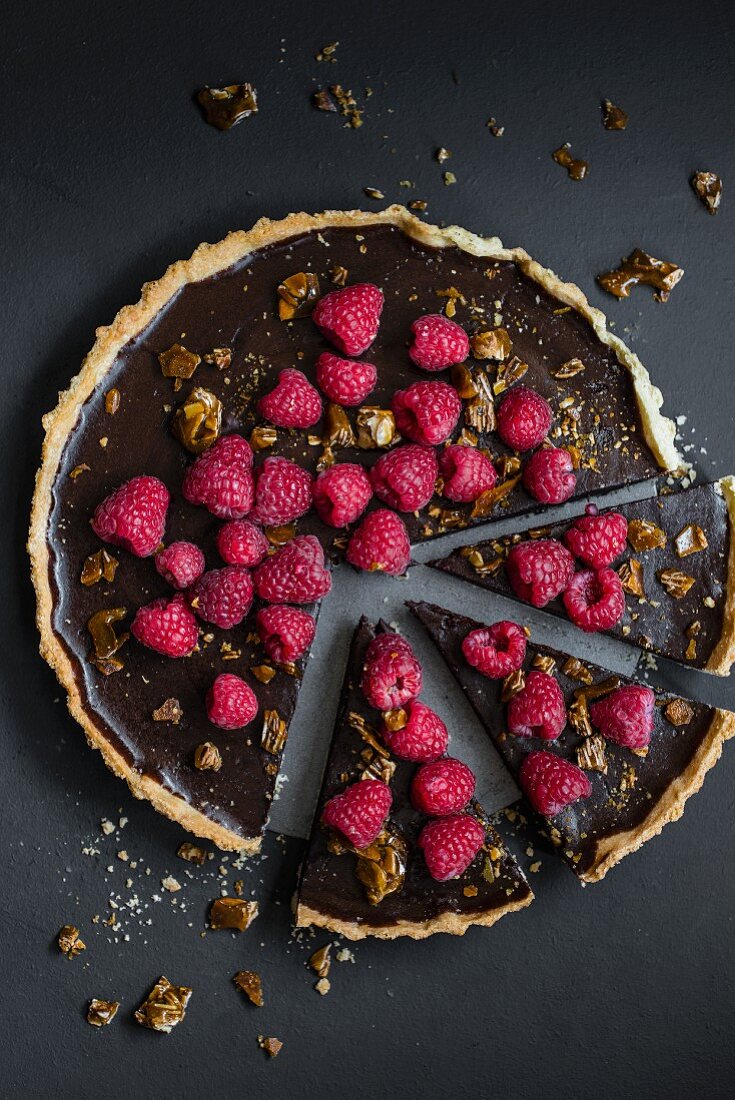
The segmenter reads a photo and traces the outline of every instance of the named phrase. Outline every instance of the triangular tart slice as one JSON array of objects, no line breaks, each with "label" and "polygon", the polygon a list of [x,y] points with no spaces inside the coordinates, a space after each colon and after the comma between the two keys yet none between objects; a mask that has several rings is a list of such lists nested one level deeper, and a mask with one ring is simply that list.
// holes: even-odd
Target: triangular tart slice
[{"label": "triangular tart slice", "polygon": [[[590,793],[571,802],[553,816],[539,817],[542,830],[583,883],[600,881],[611,867],[661,831],[664,825],[681,817],[687,799],[701,787],[705,774],[719,759],[724,741],[735,733],[735,714],[661,692],[656,692],[650,743],[637,752],[603,737],[590,718],[590,709],[619,689],[641,684],[556,650],[528,642],[520,669],[504,680],[490,678],[468,663],[462,646],[471,631],[485,629],[485,624],[422,601],[408,606],[425,627],[515,778],[522,780],[524,761],[533,753],[552,753],[580,770]],[[510,700],[526,683],[532,671],[552,676],[561,690],[567,714],[562,733],[552,741],[535,736],[517,736],[508,732]]]},{"label": "triangular tart slice", "polygon": [[[732,532],[735,515],[735,479],[729,476],[717,482],[622,505],[599,515],[599,519],[613,512],[627,520],[627,540],[611,564],[621,579],[626,605],[622,617],[605,632],[673,660],[719,675],[727,675],[735,658],[735,539]],[[533,540],[564,540],[577,520],[586,521],[584,512],[555,525],[522,529],[518,533],[458,548],[445,558],[430,562],[430,566],[507,597],[521,598],[511,584],[507,561],[515,546]],[[561,595],[544,605],[545,610],[560,617],[569,618]],[[584,562],[577,561],[578,568],[588,568]]]},{"label": "triangular tart slice", "polygon": [[[466,810],[485,829],[485,842],[463,874],[445,881],[436,881],[430,874],[417,839],[428,819],[411,805],[410,786],[418,764],[392,756],[380,737],[381,713],[367,704],[360,687],[366,651],[371,640],[388,629],[383,623],[373,626],[363,617],[353,637],[337,717],[312,832],[301,871],[296,911],[296,925],[322,927],[356,941],[370,935],[384,939],[405,936],[420,939],[439,932],[462,935],[472,924],[491,926],[502,916],[528,906],[534,897],[520,868],[475,801]],[[378,841],[360,851],[350,846],[338,832],[321,822],[325,804],[364,778],[381,778],[390,788],[393,804]]]}]

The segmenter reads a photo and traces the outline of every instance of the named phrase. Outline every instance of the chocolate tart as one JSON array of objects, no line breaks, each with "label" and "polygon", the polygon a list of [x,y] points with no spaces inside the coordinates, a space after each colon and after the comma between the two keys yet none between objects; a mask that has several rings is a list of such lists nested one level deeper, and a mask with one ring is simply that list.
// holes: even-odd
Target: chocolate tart
[{"label": "chocolate tart", "polygon": [[[375,628],[363,617],[353,635],[334,733],[328,757],[315,820],[302,867],[296,907],[296,926],[320,926],[354,940],[370,935],[381,938],[408,936],[419,940],[440,931],[461,936],[471,924],[492,925],[505,914],[528,906],[534,898],[522,871],[476,802],[472,810],[487,828],[487,842],[463,874],[443,883],[430,876],[416,841],[427,818],[412,807],[408,791],[417,764],[392,758],[375,733],[380,727],[381,715],[367,704],[359,687],[366,649],[376,634],[389,629],[382,622]],[[401,886],[371,905],[365,887],[356,874],[360,854],[342,847],[332,832],[319,822],[325,802],[361,776],[367,767],[390,785],[394,801],[384,834],[395,851],[395,836],[404,841],[400,862],[405,869]],[[398,880],[387,875],[386,882],[394,884]]]},{"label": "chocolate tart", "polygon": [[[82,590],[79,577],[84,557],[100,548],[87,524],[94,507],[112,489],[136,474],[156,475],[176,495],[190,455],[171,433],[177,410],[199,388],[222,404],[222,431],[238,430],[265,443],[255,408],[258,396],[272,389],[280,369],[296,365],[313,379],[317,354],[330,347],[307,316],[315,276],[322,294],[345,282],[377,282],[387,296],[378,336],[366,355],[378,368],[379,382],[368,403],[386,410],[394,391],[428,375],[414,367],[406,353],[412,320],[444,307],[473,334],[503,324],[512,340],[514,361],[490,363],[488,377],[505,386],[527,366],[524,380],[549,399],[557,415],[560,438],[579,441],[578,494],[620,487],[679,464],[673,423],[659,413],[662,399],[639,360],[611,332],[577,287],[563,283],[523,252],[458,229],[426,225],[398,206],[379,213],[329,212],[319,215],[294,214],[279,222],[263,221],[214,245],[202,244],[189,260],[173,264],[160,279],[145,286],[139,303],[122,309],[110,326],[98,329],[96,343],[55,409],[44,418],[46,434],[33,505],[29,542],[42,652],[67,692],[70,710],[114,772],[127,780],[133,792],[192,831],[228,848],[257,848],[275,776],[258,762],[237,754],[217,773],[197,774],[191,765],[191,738],[152,727],[146,716],[166,698],[189,695],[197,678],[194,660],[167,666],[127,643],[124,673],[103,677],[89,663],[86,623],[92,611],[121,605],[131,610],[160,591],[146,563],[125,558],[111,587]],[[260,455],[281,453],[313,471],[334,458],[371,464],[396,437],[377,431],[372,413],[359,433],[359,412],[334,409],[310,432],[280,432]],[[513,469],[518,463],[492,432],[476,431],[471,438],[494,454],[506,472],[497,493],[475,504],[449,508],[440,497],[406,522],[414,541],[484,520],[495,512],[520,513],[534,506]],[[215,520],[174,497],[166,539],[181,532],[206,546],[212,542]],[[299,533],[315,532],[338,557],[346,541],[310,514],[299,522]],[[296,683],[279,679],[268,687],[285,719],[294,707]],[[557,368],[573,358],[584,362],[583,372],[560,381]],[[179,377],[164,377],[159,356],[180,344],[167,368]],[[564,398],[579,409],[579,420],[558,407]],[[358,446],[342,446],[353,430]],[[486,367],[468,363],[470,374]],[[242,629],[232,644],[241,649]]]},{"label": "chocolate tart", "polygon": [[687,799],[701,788],[706,772],[719,760],[724,741],[735,734],[735,714],[656,691],[655,725],[644,756],[601,738],[588,725],[588,736],[578,733],[569,708],[577,701],[577,710],[584,711],[586,698],[595,698],[595,688],[605,682],[605,691],[637,681],[614,675],[608,670],[576,659],[563,652],[529,643],[523,668],[540,667],[554,675],[565,696],[570,720],[557,741],[513,736],[505,731],[505,704],[501,698],[504,682],[486,678],[466,662],[460,644],[470,631],[485,625],[423,601],[408,606],[427,630],[514,777],[527,753],[542,749],[555,752],[583,768],[592,785],[591,796],[571,804],[553,818],[536,817],[542,829],[583,884],[600,881],[611,868],[682,815]]},{"label": "chocolate tart", "polygon": [[[614,565],[621,576],[626,594],[626,613],[608,633],[672,660],[719,675],[727,675],[735,658],[735,539],[732,534],[735,517],[735,479],[728,477],[717,482],[614,508],[626,518],[629,526],[628,546]],[[576,516],[562,523],[523,531],[458,549],[446,557],[427,564],[493,592],[516,599],[503,563],[510,546],[531,538],[561,538]],[[558,597],[543,609],[566,619],[563,601]]]}]

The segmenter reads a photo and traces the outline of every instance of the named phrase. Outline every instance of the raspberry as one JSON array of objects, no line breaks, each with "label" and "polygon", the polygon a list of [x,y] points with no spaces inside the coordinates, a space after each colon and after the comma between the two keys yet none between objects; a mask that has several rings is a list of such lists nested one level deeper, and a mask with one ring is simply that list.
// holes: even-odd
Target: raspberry
[{"label": "raspberry", "polygon": [[536,737],[546,740],[555,740],[565,727],[567,722],[567,712],[563,694],[556,680],[550,675],[542,671],[532,670],[526,675],[524,687],[510,699],[507,709],[507,725],[510,732],[519,737]]},{"label": "raspberry", "polygon": [[339,831],[355,848],[359,849],[370,846],[380,833],[393,803],[389,786],[379,780],[365,779],[356,782],[347,787],[343,792],[331,798],[324,806],[321,817],[324,824]]},{"label": "raspberry", "polygon": [[458,445],[450,445],[443,450],[439,458],[439,468],[443,483],[442,494],[450,500],[463,503],[476,500],[482,493],[493,488],[497,480],[497,474],[491,461],[486,455],[473,447]]},{"label": "raspberry", "polygon": [[438,463],[433,450],[414,444],[409,444],[395,448],[381,456],[370,472],[370,479],[376,495],[389,506],[399,511],[414,512],[426,505],[433,495],[438,474]]},{"label": "raspberry", "polygon": [[462,408],[461,401],[454,388],[446,383],[437,381],[428,381],[411,384],[406,390],[395,392],[391,404],[399,433],[414,442],[426,445],[436,445],[442,443],[450,436],[458,421]]},{"label": "raspberry", "polygon": [[416,809],[426,814],[438,816],[445,816],[457,813],[465,807],[474,794],[475,786],[475,776],[469,767],[461,761],[453,758],[444,758],[439,760],[421,765],[415,773],[411,786],[411,800]]},{"label": "raspberry", "polygon": [[196,459],[186,472],[182,487],[183,496],[191,503],[204,506],[213,514],[224,519],[241,518],[249,512],[253,503],[252,452],[248,442],[239,435],[231,434],[222,437]]},{"label": "raspberry", "polygon": [[143,475],[133,478],[120,486],[102,501],[95,510],[91,523],[94,532],[102,540],[122,547],[139,557],[147,557],[154,553],[163,538],[170,495],[164,484],[155,477]]},{"label": "raspberry", "polygon": [[308,511],[312,503],[312,479],[309,472],[288,459],[278,456],[268,456],[256,472],[255,481],[254,503],[250,515],[250,519],[262,524],[275,526],[288,523],[300,517]]},{"label": "raspberry", "polygon": [[138,609],[131,627],[131,633],[142,644],[165,656],[176,658],[188,656],[197,646],[198,632],[196,619],[187,606],[183,594],[177,594],[169,599],[163,598],[157,599]]},{"label": "raspberry", "polygon": [[313,498],[316,511],[323,522],[334,527],[343,527],[355,521],[363,512],[372,497],[373,492],[369,476],[360,465],[353,463],[339,463],[321,472],[317,477],[313,485]]},{"label": "raspberry", "polygon": [[315,535],[296,536],[258,566],[254,574],[255,589],[259,597],[271,603],[291,603],[300,604],[313,602],[325,596],[331,590],[331,575],[324,565],[324,555],[321,545]]},{"label": "raspberry", "polygon": [[379,288],[372,283],[357,284],[334,291],[324,296],[317,304],[312,315],[314,322],[321,332],[331,343],[348,356],[357,356],[368,348],[377,335],[384,298]]},{"label": "raspberry", "polygon": [[522,628],[511,621],[500,621],[490,626],[473,630],[462,641],[462,652],[468,663],[482,674],[492,679],[502,679],[522,666],[526,652],[527,637]]},{"label": "raspberry", "polygon": [[459,814],[431,820],[423,827],[418,839],[418,845],[423,849],[425,861],[430,874],[436,881],[445,881],[459,876],[468,868],[485,842],[486,833],[484,828],[476,818],[465,814]]},{"label": "raspberry", "polygon": [[396,709],[413,700],[419,695],[422,685],[422,668],[408,642],[396,633],[384,633],[376,636],[369,645],[366,652],[360,686],[364,697],[371,706],[382,711]]},{"label": "raspberry", "polygon": [[171,544],[155,556],[155,565],[158,572],[167,582],[177,589],[185,589],[195,582],[205,570],[205,561],[204,554],[195,544],[185,541],[178,541]]},{"label": "raspberry", "polygon": [[402,709],[406,712],[406,724],[399,730],[390,730],[387,725],[383,727],[381,736],[391,753],[398,758],[418,762],[429,762],[437,759],[445,754],[448,744],[448,732],[445,723],[432,709],[418,700],[406,702]]},{"label": "raspberry", "polygon": [[597,571],[585,570],[576,573],[572,578],[564,594],[563,599],[567,615],[573,623],[585,632],[595,632],[612,628],[622,617],[625,611],[625,596],[621,580],[617,573],[608,567]]},{"label": "raspberry", "polygon": [[220,555],[227,564],[253,567],[261,562],[269,550],[269,543],[262,531],[254,524],[248,520],[233,520],[223,525],[218,531],[216,538],[217,548]]},{"label": "raspberry", "polygon": [[314,638],[316,626],[314,619],[302,609],[284,605],[269,605],[259,610],[256,617],[256,627],[266,653],[275,662],[295,662],[306,652]]},{"label": "raspberry", "polygon": [[251,687],[237,675],[224,673],[217,676],[207,693],[206,704],[208,717],[211,722],[223,729],[239,729],[249,724],[255,717],[258,711],[257,699]]},{"label": "raspberry", "polygon": [[469,353],[469,340],[464,328],[440,314],[424,316],[414,321],[411,328],[415,338],[409,350],[409,356],[416,365],[426,370],[437,371],[462,362],[466,359]]},{"label": "raspberry", "polygon": [[205,573],[190,590],[189,595],[190,604],[200,618],[223,629],[228,629],[239,624],[245,617],[250,609],[253,597],[253,584],[250,572],[242,566],[227,566],[220,569],[211,570]]},{"label": "raspberry", "polygon": [[377,369],[372,363],[362,361],[357,362],[339,357],[329,352],[324,352],[319,357],[316,364],[316,380],[321,390],[329,400],[343,406],[356,406],[362,403],[375,386],[377,381]]},{"label": "raspberry", "polygon": [[610,565],[625,549],[628,527],[626,518],[619,513],[613,512],[598,514],[591,510],[596,506],[589,506],[586,515],[575,520],[564,534],[564,541],[571,552],[585,564],[594,569],[601,569]]},{"label": "raspberry", "polygon": [[534,810],[547,817],[552,817],[580,798],[588,798],[591,792],[591,784],[588,778],[580,768],[561,757],[546,751],[536,751],[528,754],[524,759],[519,770],[519,781],[521,788]]},{"label": "raspberry", "polygon": [[543,607],[562,593],[570,582],[574,572],[574,558],[559,541],[552,539],[541,539],[521,542],[510,549],[506,563],[506,571],[509,582],[516,596],[538,608]]},{"label": "raspberry", "polygon": [[518,386],[511,390],[498,408],[497,415],[497,432],[504,443],[513,450],[523,452],[537,447],[547,435],[553,418],[552,410],[548,402],[539,394],[525,386]]},{"label": "raspberry", "polygon": [[279,372],[277,386],[258,401],[257,406],[259,413],[276,426],[286,428],[308,428],[315,424],[322,416],[322,400],[317,390],[311,384],[302,372],[293,368],[287,368]]},{"label": "raspberry", "polygon": [[392,575],[400,575],[404,573],[410,561],[410,544],[407,530],[403,521],[397,514],[386,509],[379,509],[368,514],[352,534],[347,549],[346,560],[356,568],[368,571],[382,571]]},{"label": "raspberry", "polygon": [[600,731],[603,737],[629,749],[644,749],[649,743],[654,724],[655,696],[651,689],[645,686],[629,685],[620,688],[592,704],[589,709],[591,720]]},{"label": "raspberry", "polygon": [[532,455],[526,464],[523,473],[523,483],[527,491],[538,501],[545,504],[561,504],[570,498],[576,488],[576,478],[571,457],[568,451],[558,448],[542,448]]}]

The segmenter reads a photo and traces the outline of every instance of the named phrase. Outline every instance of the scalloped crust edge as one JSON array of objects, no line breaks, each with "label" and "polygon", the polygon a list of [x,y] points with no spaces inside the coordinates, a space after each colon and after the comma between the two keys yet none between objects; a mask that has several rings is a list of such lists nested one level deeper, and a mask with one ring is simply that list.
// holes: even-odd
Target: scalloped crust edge
[{"label": "scalloped crust edge", "polygon": [[735,660],[735,478],[731,475],[718,480],[717,488],[726,501],[729,525],[729,547],[726,576],[725,597],[722,626],[719,640],[707,661],[705,672],[722,676],[728,675]]},{"label": "scalloped crust edge", "polygon": [[701,788],[706,774],[719,760],[724,742],[735,735],[735,713],[716,709],[706,735],[686,770],[672,781],[656,805],[639,826],[626,832],[610,835],[597,843],[594,866],[580,876],[583,883],[593,883],[601,881],[609,870],[623,859],[662,831],[665,825],[682,817],[686,801]]},{"label": "scalloped crust edge", "polygon": [[42,418],[45,431],[41,465],[37,473],[27,545],[37,603],[36,619],[41,638],[39,651],[53,669],[67,694],[69,712],[82,726],[91,746],[100,750],[108,767],[127,782],[134,797],[148,799],[158,811],[180,823],[185,829],[227,850],[258,851],[261,837],[245,838],[215,823],[150,777],[141,774],[110,744],[101,726],[84,709],[70,658],[52,630],[53,600],[49,580],[49,552],[46,538],[48,519],[53,503],[53,485],[67,438],[75,427],[81,407],[107,374],[121,348],[150,324],[153,319],[185,284],[213,276],[259,249],[306,232],[335,227],[362,227],[391,223],[416,240],[432,247],[456,246],[475,256],[516,262],[527,275],[587,319],[600,340],[610,347],[632,378],[646,442],[663,469],[675,469],[683,463],[674,443],[675,425],[661,414],[662,396],[638,358],[617,337],[607,331],[604,313],[591,306],[578,286],[560,281],[550,269],[544,268],[521,249],[504,249],[498,237],[483,238],[456,226],[443,228],[422,222],[402,206],[393,205],[380,212],[328,211],[315,215],[296,212],[279,221],[261,219],[248,231],[234,231],[217,244],[201,244],[188,260],[173,263],[160,279],[144,284],[139,302],[123,307],[110,325],[96,329],[96,341],[67,390],[59,394],[58,406]]}]

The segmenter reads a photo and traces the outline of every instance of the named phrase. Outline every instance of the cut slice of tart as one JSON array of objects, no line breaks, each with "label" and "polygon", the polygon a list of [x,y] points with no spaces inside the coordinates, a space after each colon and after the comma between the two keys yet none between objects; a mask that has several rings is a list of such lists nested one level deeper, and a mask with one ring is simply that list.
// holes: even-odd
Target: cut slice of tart
[{"label": "cut slice of tart", "polygon": [[[534,897],[520,868],[476,802],[470,801],[457,817],[478,831],[477,852],[462,872],[441,882],[431,875],[422,846],[427,825],[444,827],[447,817],[429,817],[412,806],[412,785],[419,769],[433,766],[395,755],[406,748],[381,734],[386,720],[400,733],[402,721],[404,731],[407,712],[398,706],[385,715],[368,703],[363,688],[369,644],[376,638],[396,639],[384,623],[374,627],[363,617],[354,634],[316,816],[302,868],[296,906],[296,925],[323,927],[350,938],[408,936],[421,939],[437,932],[461,934],[472,924],[491,926],[502,916],[528,906]],[[385,818],[373,824],[373,832],[380,830],[375,841],[357,848],[335,825],[329,810],[349,792],[359,798],[367,780],[388,789],[382,793],[391,806]],[[445,741],[423,756],[440,762]],[[416,722],[419,716],[411,710],[411,721]]]},{"label": "cut slice of tart", "polygon": [[[735,733],[735,714],[650,689],[631,680],[531,641],[513,650],[504,642],[499,655],[484,633],[473,644],[464,642],[474,631],[491,629],[483,624],[426,602],[408,605],[430,635],[533,808],[555,811],[539,814],[542,828],[583,884],[599,881],[615,864],[681,816],[687,799],[701,787],[705,774],[719,759],[724,741]],[[506,677],[494,679],[488,674],[513,667]]]},{"label": "cut slice of tart", "polygon": [[[140,606],[165,592],[149,559],[123,551],[115,579],[86,588],[79,582],[84,561],[107,547],[88,526],[94,511],[111,492],[139,477],[155,478],[173,498],[160,538],[192,540],[205,552],[209,569],[222,565],[215,548],[219,520],[199,505],[208,497],[206,485],[182,495],[193,458],[234,435],[253,446],[257,487],[251,517],[267,528],[272,544],[314,533],[328,551],[364,568],[402,572],[411,541],[535,506],[519,478],[523,461],[496,431],[496,407],[522,383],[551,438],[575,449],[575,494],[618,488],[679,464],[672,422],[660,415],[661,395],[636,357],[612,333],[576,287],[563,283],[519,249],[504,249],[498,240],[424,224],[399,206],[379,213],[329,212],[261,222],[174,265],[97,334],[97,341],[54,411],[44,418],[46,435],[33,505],[29,544],[42,650],[68,694],[70,709],[109,764],[133,789],[188,828],[227,846],[252,847],[265,819],[277,759],[269,760],[266,780],[239,760],[203,777],[190,767],[190,740],[150,724],[144,715],[169,697],[179,698],[192,687],[197,658],[174,664],[153,657],[133,639],[104,671],[89,662],[89,616],[125,608],[131,618]],[[459,440],[463,471],[470,448],[474,456],[472,478],[453,472],[442,443]],[[224,637],[215,629],[208,653],[225,643],[243,652],[249,628],[246,622]],[[291,681],[277,708],[285,719],[291,711],[295,687]],[[311,498],[311,477],[319,471],[333,480]],[[419,489],[410,463],[422,463]],[[364,470],[388,459],[369,479]]]},{"label": "cut slice of tart", "polygon": [[[735,479],[727,477],[719,481],[633,503],[620,505],[610,512],[585,513],[548,527],[537,527],[456,549],[448,557],[428,563],[433,567],[508,597],[532,600],[532,593],[519,578],[519,564],[530,542],[536,542],[539,556],[550,539],[565,545],[581,571],[606,563],[618,573],[625,602],[624,612],[605,632],[668,658],[719,675],[727,675],[735,658],[735,539],[732,534],[735,511]],[[609,517],[624,517],[610,552],[611,561],[597,557]],[[547,603],[534,603],[551,613],[569,619],[562,592]],[[600,537],[589,529],[594,523]]]}]

